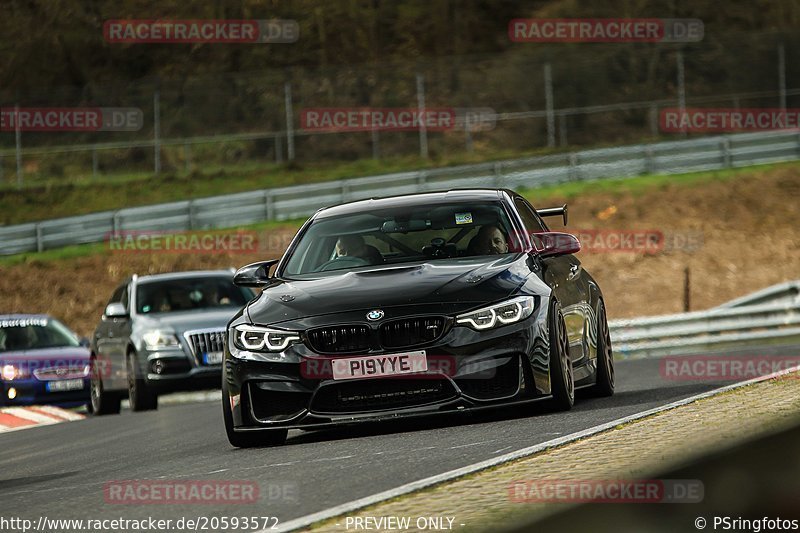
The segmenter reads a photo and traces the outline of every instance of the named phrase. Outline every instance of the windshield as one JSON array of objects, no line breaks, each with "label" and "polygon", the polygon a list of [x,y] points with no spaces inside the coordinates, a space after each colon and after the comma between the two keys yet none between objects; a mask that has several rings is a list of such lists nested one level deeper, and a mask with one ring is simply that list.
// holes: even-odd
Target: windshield
[{"label": "windshield", "polygon": [[0,351],[18,351],[62,347],[78,347],[80,343],[76,335],[65,326],[56,320],[44,317],[33,317],[35,318],[0,319]]},{"label": "windshield", "polygon": [[215,277],[197,277],[140,283],[137,288],[136,307],[138,313],[145,314],[232,307],[241,308],[253,297],[249,289],[235,286],[230,278],[218,276]]},{"label": "windshield", "polygon": [[310,225],[287,261],[283,276],[307,276],[321,273],[387,264],[398,264],[473,256],[503,254],[520,250],[513,238],[509,221],[505,211],[499,201],[406,206],[318,219]]}]

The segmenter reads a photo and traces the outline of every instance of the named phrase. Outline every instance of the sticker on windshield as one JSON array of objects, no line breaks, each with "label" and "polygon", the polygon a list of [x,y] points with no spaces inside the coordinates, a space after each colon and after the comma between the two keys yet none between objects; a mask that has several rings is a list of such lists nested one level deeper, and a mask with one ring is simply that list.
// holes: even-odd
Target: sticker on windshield
[{"label": "sticker on windshield", "polygon": [[473,224],[473,218],[471,213],[467,212],[468,213],[455,213],[455,221],[457,225],[466,224]]}]

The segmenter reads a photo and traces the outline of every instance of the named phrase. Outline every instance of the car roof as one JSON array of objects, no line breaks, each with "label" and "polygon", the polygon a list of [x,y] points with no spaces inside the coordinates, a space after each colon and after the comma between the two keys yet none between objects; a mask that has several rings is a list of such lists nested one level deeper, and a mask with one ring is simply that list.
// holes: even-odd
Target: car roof
[{"label": "car roof", "polygon": [[192,278],[213,277],[223,276],[232,278],[235,271],[226,269],[224,270],[205,270],[187,271],[152,274],[136,276],[136,282],[139,283],[143,282],[176,280]]},{"label": "car roof", "polygon": [[315,218],[324,218],[346,214],[365,212],[376,209],[410,206],[429,204],[434,205],[448,202],[495,201],[502,199],[503,193],[512,193],[503,189],[476,189],[456,189],[445,191],[437,191],[367,199],[355,201],[321,209],[316,213]]}]

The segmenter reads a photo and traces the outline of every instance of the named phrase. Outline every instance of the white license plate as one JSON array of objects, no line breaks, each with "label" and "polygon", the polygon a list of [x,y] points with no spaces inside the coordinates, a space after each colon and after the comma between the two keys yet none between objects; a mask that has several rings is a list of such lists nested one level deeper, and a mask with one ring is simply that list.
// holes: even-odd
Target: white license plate
[{"label": "white license plate", "polygon": [[333,380],[343,380],[367,377],[377,377],[418,373],[427,371],[426,351],[421,351],[395,354],[336,359],[332,361]]},{"label": "white license plate", "polygon": [[205,364],[210,365],[217,364],[221,364],[223,359],[223,354],[220,350],[215,352],[207,352],[203,354],[203,360]]},{"label": "white license plate", "polygon": [[84,387],[84,379],[68,379],[70,380],[54,381],[49,381],[46,383],[46,387],[49,392],[59,392],[75,390],[82,390]]}]

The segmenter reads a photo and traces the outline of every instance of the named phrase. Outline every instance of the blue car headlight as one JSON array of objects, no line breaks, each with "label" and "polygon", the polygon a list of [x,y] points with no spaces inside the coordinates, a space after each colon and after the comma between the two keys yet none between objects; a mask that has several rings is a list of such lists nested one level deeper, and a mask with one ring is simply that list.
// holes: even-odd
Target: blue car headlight
[{"label": "blue car headlight", "polygon": [[473,329],[480,331],[518,322],[528,317],[533,313],[536,303],[536,298],[532,296],[521,296],[467,313],[456,316],[456,323],[465,325]]}]

